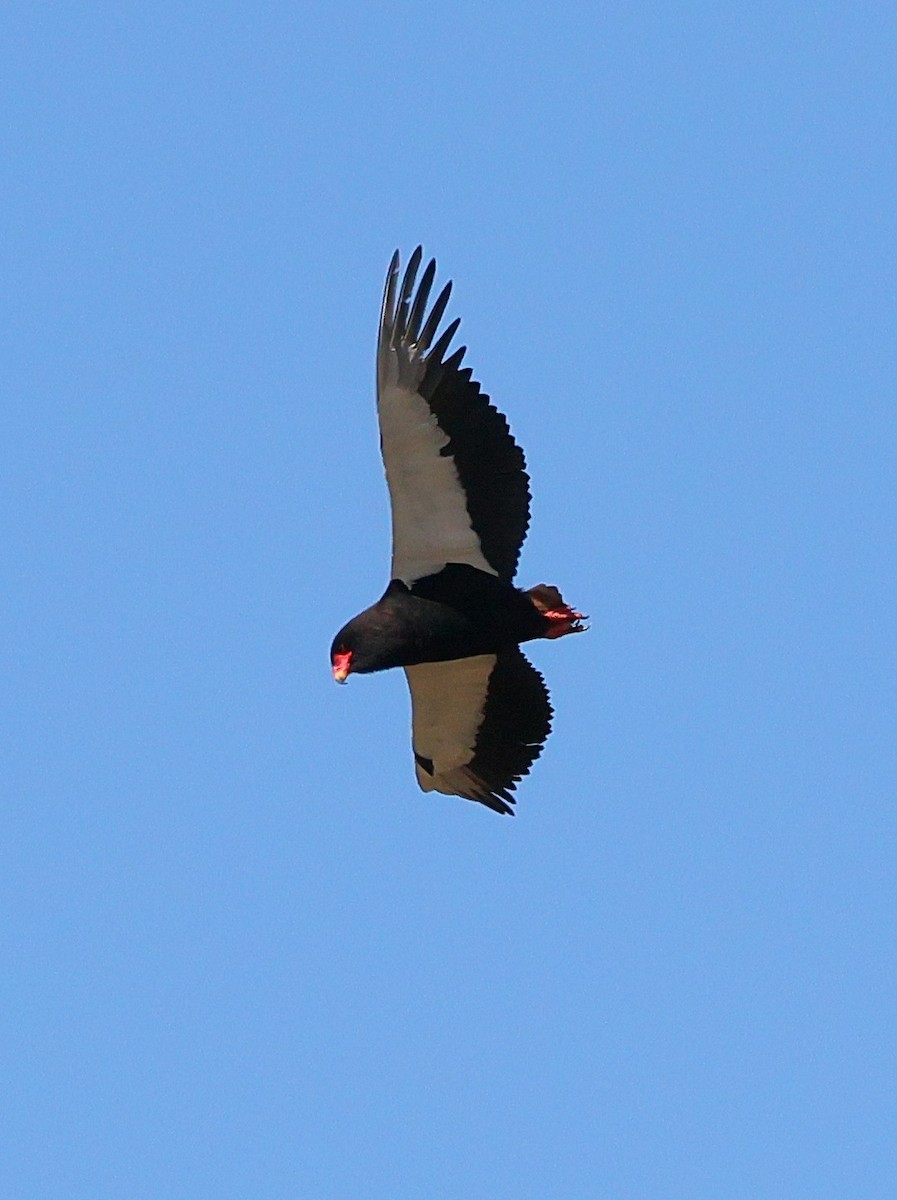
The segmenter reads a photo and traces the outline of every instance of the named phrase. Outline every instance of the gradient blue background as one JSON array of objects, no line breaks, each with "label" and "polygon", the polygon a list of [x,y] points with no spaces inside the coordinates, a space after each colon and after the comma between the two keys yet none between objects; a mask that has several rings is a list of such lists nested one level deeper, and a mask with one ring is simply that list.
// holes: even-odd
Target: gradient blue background
[{"label": "gradient blue background", "polygon": [[[872,4],[296,4],[7,3],[1,19],[7,119],[2,134],[3,751],[0,1192],[59,1200],[457,1198],[668,1200],[891,1198],[897,1187],[897,956],[895,952],[895,278],[897,15]],[[467,803],[417,793],[401,673],[332,686],[326,654],[336,627],[379,594],[388,573],[388,512],[373,409],[373,346],[383,273],[393,248],[436,253],[476,371],[528,451],[535,516],[519,578],[554,582],[594,620],[589,636],[531,648],[552,689],[557,727],[510,821]]]}]

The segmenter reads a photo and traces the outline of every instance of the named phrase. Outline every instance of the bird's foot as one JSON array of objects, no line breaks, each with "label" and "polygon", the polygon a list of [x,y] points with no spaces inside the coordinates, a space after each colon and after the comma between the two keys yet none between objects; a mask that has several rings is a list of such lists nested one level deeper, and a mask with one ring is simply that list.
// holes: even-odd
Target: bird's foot
[{"label": "bird's foot", "polygon": [[549,627],[544,636],[550,639],[555,639],[573,633],[585,632],[589,627],[581,622],[589,619],[583,614],[563,603],[560,607],[545,610],[541,613],[550,623]]},{"label": "bird's foot", "polygon": [[559,590],[552,585],[540,584],[526,592],[539,613],[549,622],[548,628],[541,636],[553,639],[572,633],[584,632],[588,627],[580,623],[587,619],[583,614],[573,609],[564,600]]}]

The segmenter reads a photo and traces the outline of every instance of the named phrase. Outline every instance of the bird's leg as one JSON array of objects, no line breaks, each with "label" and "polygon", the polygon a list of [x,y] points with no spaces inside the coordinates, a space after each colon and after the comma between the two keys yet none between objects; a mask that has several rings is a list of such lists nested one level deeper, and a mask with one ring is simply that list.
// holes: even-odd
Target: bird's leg
[{"label": "bird's leg", "polygon": [[549,622],[548,628],[542,636],[553,639],[572,633],[584,632],[588,627],[580,623],[587,619],[584,615],[570,607],[564,600],[559,590],[552,585],[540,584],[526,592],[539,613]]},{"label": "bird's leg", "polygon": [[588,618],[564,604],[560,607],[544,610],[542,616],[551,623],[544,636],[549,639],[555,639],[573,633],[585,632],[588,627],[581,623]]}]

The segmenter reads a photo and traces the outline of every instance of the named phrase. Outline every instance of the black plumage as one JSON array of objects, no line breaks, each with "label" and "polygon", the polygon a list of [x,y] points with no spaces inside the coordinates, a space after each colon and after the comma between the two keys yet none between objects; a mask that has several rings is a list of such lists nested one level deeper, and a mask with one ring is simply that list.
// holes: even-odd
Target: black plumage
[{"label": "black plumage", "polygon": [[350,673],[367,673],[399,666],[405,668],[411,692],[415,768],[420,787],[479,801],[499,812],[512,813],[513,789],[537,757],[550,730],[551,708],[543,679],[518,651],[519,643],[541,637],[554,638],[583,630],[582,616],[566,605],[557,589],[544,584],[525,592],[512,584],[529,521],[530,493],[523,452],[511,436],[507,423],[462,364],[464,347],[446,356],[459,321],[454,320],[434,342],[452,288],[447,283],[428,314],[427,306],[435,275],[435,260],[429,262],[414,290],[423,252],[417,247],[399,284],[399,252],[392,257],[385,287],[378,348],[378,407],[382,451],[392,506],[393,546],[391,581],[381,599],[345,625],[330,647],[334,676],[342,683]]}]

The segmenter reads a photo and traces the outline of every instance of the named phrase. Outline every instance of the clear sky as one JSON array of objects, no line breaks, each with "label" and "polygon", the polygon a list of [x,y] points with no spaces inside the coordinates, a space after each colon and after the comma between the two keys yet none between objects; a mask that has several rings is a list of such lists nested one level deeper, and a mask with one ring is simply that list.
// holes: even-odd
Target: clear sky
[{"label": "clear sky", "polygon": [[[895,597],[897,14],[881,4],[590,4],[12,3],[0,15],[7,117],[2,128],[3,747],[0,1193],[30,1200],[471,1200],[890,1200],[897,1187]],[[552,691],[556,728],[512,819],[416,789],[402,673],[331,683],[327,653],[334,630],[381,592],[388,575],[388,511],[373,409],[373,344],[383,276],[392,251],[421,241],[450,278],[471,364],[527,451],[536,499],[519,580],[555,583],[593,619],[589,635],[531,647]]]}]

